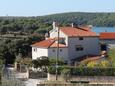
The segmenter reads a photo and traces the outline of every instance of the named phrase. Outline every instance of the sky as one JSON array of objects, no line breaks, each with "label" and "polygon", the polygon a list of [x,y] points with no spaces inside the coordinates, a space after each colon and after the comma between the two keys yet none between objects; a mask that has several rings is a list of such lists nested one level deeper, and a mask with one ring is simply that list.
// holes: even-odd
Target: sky
[{"label": "sky", "polygon": [[115,0],[0,0],[0,16],[8,16],[6,15],[11,16],[39,16],[53,14],[67,12],[115,12]]}]

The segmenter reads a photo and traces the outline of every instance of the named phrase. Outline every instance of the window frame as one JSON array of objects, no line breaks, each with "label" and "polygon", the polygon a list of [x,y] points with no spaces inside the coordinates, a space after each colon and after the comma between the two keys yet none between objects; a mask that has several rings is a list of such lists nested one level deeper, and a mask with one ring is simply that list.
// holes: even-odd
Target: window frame
[{"label": "window frame", "polygon": [[55,49],[52,49],[52,52],[55,52]]},{"label": "window frame", "polygon": [[79,37],[79,41],[80,39],[81,41],[85,39],[83,37]]},{"label": "window frame", "polygon": [[60,53],[61,52],[64,50],[60,49]]},{"label": "window frame", "polygon": [[81,45],[75,45],[75,50],[78,51],[83,51],[84,49],[85,48]]}]

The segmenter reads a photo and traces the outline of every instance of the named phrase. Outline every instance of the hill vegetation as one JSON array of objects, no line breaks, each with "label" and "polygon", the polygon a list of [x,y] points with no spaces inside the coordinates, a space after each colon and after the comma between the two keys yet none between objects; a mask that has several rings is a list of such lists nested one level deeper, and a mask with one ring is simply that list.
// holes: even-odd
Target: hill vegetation
[{"label": "hill vegetation", "polygon": [[28,32],[30,33],[35,32],[42,33],[42,34],[46,32],[52,28],[52,26],[51,26],[53,21],[54,21],[58,22],[61,26],[70,25],[72,23],[80,25],[78,24],[83,24],[87,25],[85,24],[96,26],[112,27],[115,26],[115,13],[87,13],[73,12],[71,13],[64,13],[49,15],[44,16],[32,17],[9,17],[11,16],[4,17],[0,17],[0,32],[2,33],[15,31],[24,32]]}]

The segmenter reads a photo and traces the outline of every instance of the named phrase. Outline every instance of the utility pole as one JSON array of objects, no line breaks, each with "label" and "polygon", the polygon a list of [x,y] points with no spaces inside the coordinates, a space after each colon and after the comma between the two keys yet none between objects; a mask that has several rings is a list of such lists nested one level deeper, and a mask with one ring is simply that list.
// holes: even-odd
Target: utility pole
[{"label": "utility pole", "polygon": [[56,62],[56,80],[58,80],[58,64],[59,52],[59,28],[57,28],[57,34],[58,32],[57,37],[57,49]]}]

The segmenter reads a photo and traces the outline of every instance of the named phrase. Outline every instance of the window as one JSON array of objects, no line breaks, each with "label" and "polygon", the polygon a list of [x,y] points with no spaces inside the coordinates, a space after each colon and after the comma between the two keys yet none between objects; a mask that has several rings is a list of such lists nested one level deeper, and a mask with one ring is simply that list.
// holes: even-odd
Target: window
[{"label": "window", "polygon": [[60,52],[62,52],[62,49],[60,49]]},{"label": "window", "polygon": [[54,52],[55,52],[55,49],[51,50]]},{"label": "window", "polygon": [[76,51],[83,51],[85,49],[80,45],[76,45],[75,49],[76,47]]},{"label": "window", "polygon": [[83,40],[83,37],[79,37],[79,40]]},{"label": "window", "polygon": [[37,48],[34,48],[34,51],[37,52]]}]

